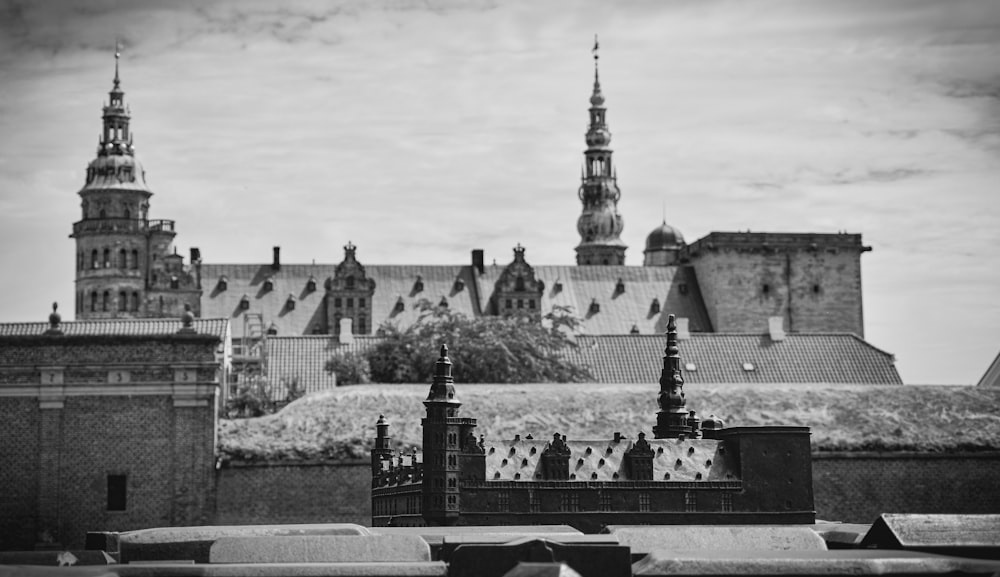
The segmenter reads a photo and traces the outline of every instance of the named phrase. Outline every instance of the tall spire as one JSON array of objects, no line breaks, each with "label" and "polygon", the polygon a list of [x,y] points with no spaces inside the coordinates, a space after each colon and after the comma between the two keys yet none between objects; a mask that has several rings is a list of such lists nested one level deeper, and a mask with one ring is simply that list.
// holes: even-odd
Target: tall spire
[{"label": "tall spire", "polygon": [[616,181],[616,170],[612,162],[612,151],[610,147],[611,134],[607,126],[605,100],[599,80],[599,42],[596,34],[592,51],[595,66],[593,91],[590,100],[589,116],[590,120],[585,140],[587,145],[582,181],[578,195],[583,204],[583,212],[576,223],[582,241],[576,248],[578,265],[623,265],[626,247],[620,237],[623,227],[623,221],[616,207],[621,194]]},{"label": "tall spire", "polygon": [[683,387],[684,382],[681,370],[675,316],[671,313],[668,317],[666,338],[667,342],[664,354],[660,381],[660,391],[658,395],[658,404],[660,408],[657,415],[657,423],[654,427],[655,438],[675,438],[691,432],[691,428],[688,424],[688,414]]},{"label": "tall spire", "polygon": [[119,69],[119,63],[121,48],[121,43],[120,39],[116,38],[115,63],[115,69],[114,88],[120,88]]},{"label": "tall spire", "polygon": [[129,131],[130,114],[124,102],[124,93],[121,87],[119,64],[121,54],[122,44],[120,40],[116,39],[115,50],[115,72],[112,89],[109,94],[110,100],[103,110],[103,131],[99,141],[98,156],[117,155],[126,155],[131,156],[135,153],[132,143],[132,136]]}]

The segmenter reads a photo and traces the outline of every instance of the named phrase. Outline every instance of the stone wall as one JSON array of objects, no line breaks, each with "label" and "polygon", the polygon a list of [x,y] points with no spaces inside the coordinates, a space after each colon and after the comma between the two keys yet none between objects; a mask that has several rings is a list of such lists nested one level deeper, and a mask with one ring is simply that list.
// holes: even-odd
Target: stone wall
[{"label": "stone wall", "polygon": [[371,521],[371,464],[367,461],[343,462],[254,463],[250,464],[231,463],[216,471],[217,487],[217,505],[214,524],[243,524],[341,522],[369,525]]},{"label": "stone wall", "polygon": [[965,453],[815,453],[813,460],[814,493],[818,519],[865,523],[871,523],[882,513],[1000,513],[1000,452]]},{"label": "stone wall", "polygon": [[[813,453],[813,487],[818,520],[871,523],[883,512],[910,513],[1000,513],[1000,492],[995,488],[1000,474],[1000,452],[954,454],[886,453]],[[349,522],[369,525],[371,521],[370,496],[370,464],[366,461],[344,463],[326,462],[232,465],[217,471],[218,487],[216,524],[303,523],[316,522]]]}]

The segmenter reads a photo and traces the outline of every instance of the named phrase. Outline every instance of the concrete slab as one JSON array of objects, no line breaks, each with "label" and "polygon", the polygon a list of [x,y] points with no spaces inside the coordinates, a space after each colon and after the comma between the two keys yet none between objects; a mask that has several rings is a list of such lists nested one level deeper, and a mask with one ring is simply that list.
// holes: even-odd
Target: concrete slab
[{"label": "concrete slab", "polygon": [[558,562],[566,563],[583,577],[631,577],[631,559],[628,548],[620,545],[592,544],[583,545],[563,544],[540,539],[524,539],[505,544],[466,544],[458,546],[450,556],[449,577],[501,577],[521,562],[549,563]]},{"label": "concrete slab", "polygon": [[609,526],[606,530],[608,534],[617,536],[621,544],[630,547],[634,558],[658,550],[779,550],[783,551],[798,550],[825,551],[827,547],[823,539],[808,526],[773,526],[751,525],[730,526],[722,525],[663,525],[659,526]]},{"label": "concrete slab", "polygon": [[302,536],[233,537],[224,537],[215,541],[210,550],[210,563],[372,563],[431,562],[430,546],[417,535],[373,535],[367,536],[345,535],[306,535]]}]

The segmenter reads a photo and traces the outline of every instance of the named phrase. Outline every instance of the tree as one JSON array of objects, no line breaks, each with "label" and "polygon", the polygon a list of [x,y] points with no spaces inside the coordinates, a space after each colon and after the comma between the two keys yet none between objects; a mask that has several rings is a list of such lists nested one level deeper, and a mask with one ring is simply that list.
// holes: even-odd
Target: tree
[{"label": "tree", "polygon": [[370,373],[369,362],[365,355],[361,353],[350,351],[337,351],[325,366],[326,372],[336,375],[336,385],[340,386],[356,384],[362,384],[370,382]]},{"label": "tree", "polygon": [[522,383],[531,382],[580,382],[593,379],[587,369],[565,361],[564,351],[576,346],[569,336],[579,327],[579,321],[566,307],[558,307],[540,319],[530,315],[468,317],[447,307],[435,306],[425,300],[419,304],[421,314],[414,324],[402,330],[389,323],[380,328],[385,338],[366,353],[374,382],[425,382],[431,379],[441,343],[448,343],[455,376],[462,382]]}]

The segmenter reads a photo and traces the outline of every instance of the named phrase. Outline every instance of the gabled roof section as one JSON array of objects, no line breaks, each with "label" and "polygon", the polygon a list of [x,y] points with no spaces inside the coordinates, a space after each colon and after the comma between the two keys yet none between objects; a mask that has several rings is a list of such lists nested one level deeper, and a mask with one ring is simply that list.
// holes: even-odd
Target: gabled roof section
[{"label": "gabled roof section", "polygon": [[[656,267],[628,266],[584,266],[534,265],[535,277],[544,282],[545,289],[542,296],[541,313],[547,313],[555,306],[570,307],[573,313],[582,319],[582,332],[589,334],[630,334],[634,325],[641,334],[662,334],[666,329],[667,311],[689,320],[689,330],[696,332],[711,331],[711,326],[692,267],[682,266]],[[480,294],[480,310],[487,311],[489,300],[505,267],[496,265],[487,267],[479,278]],[[591,302],[599,304],[599,312],[591,312]],[[653,299],[657,301],[659,310],[654,312]],[[618,291],[620,278],[624,291]]]},{"label": "gabled roof section", "polygon": [[[653,465],[653,481],[738,481],[738,469],[724,450],[721,441],[705,439],[647,439],[654,452]],[[595,440],[569,440],[565,442],[571,451],[569,461],[570,481],[591,481],[606,482],[629,480],[625,463],[625,454],[633,447],[633,441],[623,438],[617,441],[613,439]],[[541,455],[549,443],[546,439],[518,439],[510,441],[485,440],[487,481],[536,481],[542,477]]]},{"label": "gabled roof section", "polygon": [[[773,341],[765,334],[691,333],[690,338],[679,341],[680,354],[685,383],[722,384],[749,383],[894,384],[902,384],[892,356],[850,333],[789,333],[783,341]],[[578,347],[567,353],[572,362],[589,367],[597,382],[612,383],[656,383],[660,377],[660,359],[666,342],[662,335],[582,335],[577,338]]]},{"label": "gabled roof section", "polygon": [[[87,320],[63,322],[58,326],[64,336],[165,336],[177,334],[182,327],[181,319],[123,319],[121,320]],[[202,318],[193,320],[193,328],[197,334],[215,336],[222,342],[229,337],[229,320],[224,318]],[[30,322],[28,323],[0,323],[0,336],[41,336],[49,330],[51,324],[43,322]]]}]

